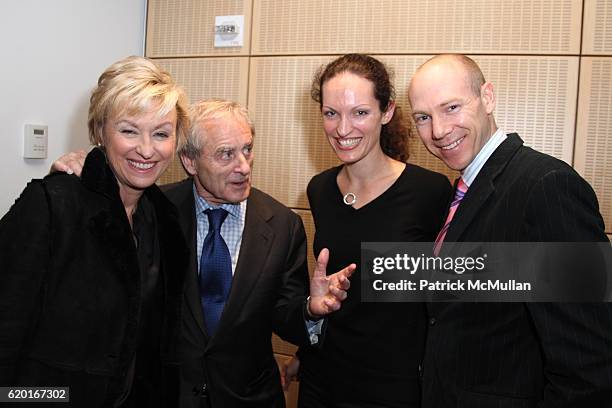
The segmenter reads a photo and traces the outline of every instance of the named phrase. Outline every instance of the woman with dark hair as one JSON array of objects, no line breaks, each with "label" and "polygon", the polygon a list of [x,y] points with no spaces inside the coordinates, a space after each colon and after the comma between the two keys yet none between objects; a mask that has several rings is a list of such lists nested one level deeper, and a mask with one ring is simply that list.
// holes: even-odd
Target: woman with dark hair
[{"label": "woman with dark hair", "polygon": [[359,265],[361,242],[392,242],[433,241],[440,228],[451,191],[450,182],[443,176],[407,162],[409,129],[402,122],[400,109],[395,103],[394,89],[387,69],[379,60],[363,54],[348,54],[334,60],[317,72],[312,87],[312,98],[319,103],[323,119],[323,127],[328,141],[342,164],[318,174],[310,181],[307,191],[316,229],[314,244],[315,256],[324,248],[330,249],[329,270],[355,261],[358,266],[342,309],[328,317],[322,347],[301,348],[298,352],[300,363],[296,360],[284,368],[286,385],[299,364],[300,381],[299,406],[308,408],[327,407],[418,407],[420,402],[419,369],[423,350],[426,327],[425,309],[423,303],[364,303],[360,301],[361,282]]}]

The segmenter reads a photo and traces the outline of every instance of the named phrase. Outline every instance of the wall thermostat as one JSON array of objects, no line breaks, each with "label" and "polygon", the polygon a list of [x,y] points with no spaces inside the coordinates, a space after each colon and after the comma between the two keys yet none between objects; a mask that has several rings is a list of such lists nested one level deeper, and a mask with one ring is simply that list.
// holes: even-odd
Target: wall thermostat
[{"label": "wall thermostat", "polygon": [[233,15],[229,16],[215,16],[215,28],[214,47],[242,47],[244,43],[244,15]]},{"label": "wall thermostat", "polygon": [[35,158],[39,159],[43,158],[47,158],[48,144],[48,126],[44,125],[38,125],[26,124],[24,128],[24,151],[23,158]]}]

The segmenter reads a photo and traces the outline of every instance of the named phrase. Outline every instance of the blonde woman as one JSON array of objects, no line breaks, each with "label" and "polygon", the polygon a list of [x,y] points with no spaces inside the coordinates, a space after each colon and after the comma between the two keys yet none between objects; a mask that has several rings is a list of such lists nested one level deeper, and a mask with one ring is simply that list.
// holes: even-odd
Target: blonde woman
[{"label": "blonde woman", "polygon": [[172,161],[177,144],[189,127],[185,95],[169,74],[146,58],[129,57],[115,63],[105,70],[91,96],[88,121],[90,141],[95,147],[88,155],[80,178],[60,172],[30,183],[8,213],[0,221],[0,384],[26,386],[70,386],[70,406],[77,407],[175,406],[177,375],[175,350],[179,331],[179,314],[187,252],[176,218],[176,210],[154,184]]}]

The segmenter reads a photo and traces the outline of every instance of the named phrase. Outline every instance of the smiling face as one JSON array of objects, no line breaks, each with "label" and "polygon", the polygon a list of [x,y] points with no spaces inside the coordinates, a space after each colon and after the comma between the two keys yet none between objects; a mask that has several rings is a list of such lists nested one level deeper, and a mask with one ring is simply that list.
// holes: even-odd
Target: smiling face
[{"label": "smiling face", "polygon": [[194,176],[195,185],[199,195],[206,199],[208,203],[215,205],[226,203],[238,203],[247,199],[250,193],[251,181],[251,172],[253,161],[253,138],[249,124],[244,119],[228,113],[226,116],[194,124],[200,127],[198,134],[202,141],[202,147],[198,157],[191,159],[184,155],[180,156],[185,168],[190,175]]},{"label": "smiling face", "polygon": [[323,126],[329,142],[340,160],[348,164],[357,162],[370,155],[374,152],[383,153],[380,144],[380,137],[382,126],[390,121],[393,115],[394,105],[390,106],[385,113],[380,111],[379,102],[375,97],[373,83],[362,77],[346,71],[333,77],[324,83],[321,89],[322,93],[322,104]]},{"label": "smiling face", "polygon": [[450,57],[434,59],[422,66],[413,77],[409,90],[409,98],[417,131],[426,148],[452,169],[462,171],[469,165],[497,129],[492,113],[495,106],[495,100],[492,83],[485,83],[480,86],[480,96],[473,91],[472,78],[464,65]]},{"label": "smiling face", "polygon": [[108,162],[117,179],[121,196],[125,204],[127,196],[140,197],[144,189],[154,184],[168,167],[172,160],[175,151],[176,143],[177,111],[173,109],[165,115],[159,115],[159,106],[154,106],[143,113],[131,115],[124,112],[115,113],[105,122],[103,130],[103,141]]}]

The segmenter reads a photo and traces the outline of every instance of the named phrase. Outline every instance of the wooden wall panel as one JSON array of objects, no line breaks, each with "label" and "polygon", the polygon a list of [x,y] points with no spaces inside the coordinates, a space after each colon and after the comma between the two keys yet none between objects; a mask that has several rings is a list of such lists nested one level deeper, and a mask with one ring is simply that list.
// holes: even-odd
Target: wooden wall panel
[{"label": "wooden wall panel", "polygon": [[247,57],[231,57],[229,58],[158,59],[155,61],[170,72],[179,84],[183,86],[191,102],[212,98],[222,98],[237,101],[243,104],[247,104],[247,91],[249,63]]},{"label": "wooden wall panel", "polygon": [[[252,5],[250,0],[148,0],[148,7],[145,55],[149,57],[180,57],[217,55],[248,55],[250,47],[250,26]],[[214,30],[215,16],[224,16],[227,15],[245,15],[245,21],[244,47],[214,48]]]},{"label": "wooden wall panel", "polygon": [[315,264],[315,260],[313,252],[313,247],[315,228],[314,221],[311,212],[308,210],[294,210],[301,218],[303,222],[306,233],[307,239],[307,258],[309,274],[311,277],[314,270]]},{"label": "wooden wall panel", "polygon": [[160,178],[157,183],[159,185],[170,184],[185,179],[188,175],[182,166],[181,161],[176,154],[172,162],[164,174]]},{"label": "wooden wall panel", "polygon": [[[246,104],[247,94],[248,68],[248,57],[230,57],[227,58],[159,59],[155,61],[161,66],[167,70],[185,90],[191,102],[198,101],[202,99],[219,98],[234,100]],[[159,180],[160,185],[181,180],[187,176],[178,158],[175,158],[174,162]]]},{"label": "wooden wall panel", "polygon": [[289,355],[291,356],[295,354],[297,347],[290,343],[284,341],[279,337],[275,333],[272,336],[272,343],[274,352],[280,354]]},{"label": "wooden wall panel", "polygon": [[310,99],[310,84],[314,71],[322,64],[329,61],[329,57],[277,57],[273,58],[251,58],[251,64],[249,84],[249,108],[253,116],[256,128],[254,184],[290,207],[301,208],[309,208],[305,192],[307,184],[312,176],[336,164],[337,160],[323,133],[318,105]]},{"label": "wooden wall panel", "polygon": [[[333,57],[252,57],[249,98],[249,105],[254,114],[258,131],[256,146],[256,183],[290,207],[309,208],[304,191],[311,176],[338,163],[324,136],[317,104],[310,100],[309,89],[312,76],[318,66]],[[578,57],[500,56],[475,56],[486,76],[495,86],[498,101],[495,115],[499,126],[508,132],[517,131],[529,146],[572,163],[578,75]],[[378,56],[394,72],[399,105],[404,109],[408,120],[409,110],[407,91],[409,81],[417,67],[426,60],[428,56]],[[457,173],[449,170],[436,158],[429,154],[415,135],[411,143],[412,152],[410,161],[455,178]]]},{"label": "wooden wall panel", "polygon": [[487,79],[496,86],[497,106],[495,115],[498,125],[508,132],[517,131],[527,144],[537,150],[554,156],[572,164],[579,61],[579,57],[543,57],[539,56],[509,57],[473,57],[481,67]]},{"label": "wooden wall panel", "polygon": [[[290,386],[288,391],[285,392],[286,408],[297,408],[297,403],[299,384],[298,382],[292,382]],[[290,359],[290,357],[285,355],[279,354],[275,354],[275,358],[280,368],[280,364]]]},{"label": "wooden wall panel", "polygon": [[612,55],[612,2],[609,0],[584,0],[584,18],[583,39],[582,52],[585,54],[602,55]]},{"label": "wooden wall panel", "polygon": [[365,0],[358,2],[351,0],[337,0],[332,2],[324,0],[255,0],[253,15],[253,55],[335,54],[353,52],[384,54],[398,53],[411,54],[452,52],[502,54],[578,54],[580,45],[580,27],[583,3],[579,0],[404,0]]},{"label": "wooden wall panel", "polygon": [[598,198],[601,212],[605,222],[607,232],[612,233],[612,159],[612,133],[612,57],[583,57],[581,66],[580,91],[576,140],[575,169],[593,186]]}]

